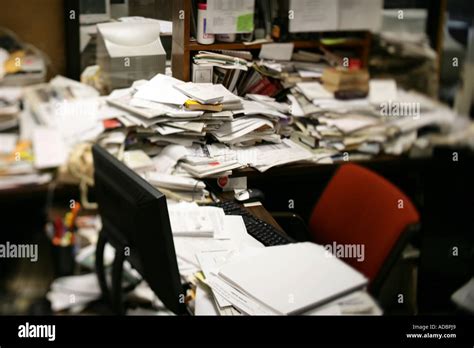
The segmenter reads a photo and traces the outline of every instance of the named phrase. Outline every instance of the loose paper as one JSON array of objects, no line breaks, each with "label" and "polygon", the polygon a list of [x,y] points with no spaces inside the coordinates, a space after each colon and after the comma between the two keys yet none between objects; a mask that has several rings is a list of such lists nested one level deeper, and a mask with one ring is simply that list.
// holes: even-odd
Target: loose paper
[{"label": "loose paper", "polygon": [[253,20],[254,16],[255,0],[207,0],[207,8],[206,17],[209,24],[207,32],[212,33],[220,34],[238,33],[246,33],[254,31],[254,24]]},{"label": "loose paper", "polygon": [[330,0],[290,0],[290,10],[289,31],[292,33],[302,32],[325,31],[338,30],[338,9],[339,5],[338,1]]}]

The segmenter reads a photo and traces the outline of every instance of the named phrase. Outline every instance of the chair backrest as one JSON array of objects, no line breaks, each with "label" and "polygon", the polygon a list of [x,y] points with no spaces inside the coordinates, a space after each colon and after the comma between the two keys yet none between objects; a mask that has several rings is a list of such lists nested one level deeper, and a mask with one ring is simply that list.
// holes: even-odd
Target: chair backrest
[{"label": "chair backrest", "polygon": [[399,253],[401,248],[396,246],[403,234],[411,225],[419,224],[419,214],[409,198],[390,182],[372,171],[355,164],[345,164],[340,167],[330,181],[316,205],[310,218],[309,225],[312,241],[327,246],[342,259],[369,278],[371,285],[382,269],[386,272],[385,262],[393,256],[392,250],[397,249]]}]

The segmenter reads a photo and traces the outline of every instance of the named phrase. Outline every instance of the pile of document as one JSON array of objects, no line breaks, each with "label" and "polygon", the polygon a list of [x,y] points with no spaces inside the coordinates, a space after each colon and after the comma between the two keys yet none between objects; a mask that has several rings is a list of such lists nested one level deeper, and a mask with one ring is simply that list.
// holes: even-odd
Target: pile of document
[{"label": "pile of document", "polygon": [[89,86],[61,76],[57,76],[46,84],[40,84],[29,87],[25,89],[25,108],[32,116],[36,126],[46,127],[57,132],[65,143],[64,148],[81,142],[95,140],[97,136],[104,131],[102,119],[116,114],[116,110],[109,110],[103,98],[99,98],[99,93],[93,88]]},{"label": "pile of document", "polygon": [[298,243],[281,246],[269,247],[248,246],[231,251],[227,250],[199,250],[195,256],[203,273],[197,292],[195,310],[196,315],[220,314],[225,315],[293,315],[297,314],[314,315],[358,314],[381,314],[380,310],[373,300],[363,290],[367,282],[365,277],[338,259],[329,255],[323,247],[312,243]]},{"label": "pile of document", "polygon": [[168,208],[179,270],[183,279],[197,283],[195,315],[280,315],[303,314],[380,314],[378,307],[374,302],[363,290],[367,283],[365,277],[327,252],[324,247],[311,243],[300,243],[266,248],[247,233],[242,216],[225,215],[221,208],[206,206],[198,206],[193,203],[174,203],[168,199]]},{"label": "pile of document", "polygon": [[263,247],[263,245],[248,235],[242,217],[238,216],[225,215],[221,208],[213,207],[200,207],[193,203],[178,203],[168,200],[168,208],[175,247],[180,273],[183,278],[192,276],[201,269],[197,256],[202,253],[207,252],[233,252],[240,249],[250,247],[250,248]]},{"label": "pile of document", "polygon": [[344,100],[338,99],[319,82],[305,82],[297,83],[288,99],[292,102],[292,112],[295,119],[295,131],[292,135],[292,139],[316,153],[330,155],[333,159],[347,154],[362,158],[366,158],[383,153],[398,155],[409,151],[416,143],[419,137],[430,131],[441,132],[449,132],[456,116],[450,109],[417,93],[405,91],[397,88],[395,81],[391,80],[370,80],[368,97]]},{"label": "pile of document", "polygon": [[312,160],[313,154],[306,149],[289,139],[283,139],[280,143],[274,144],[261,144],[250,147],[230,146],[218,143],[203,145],[195,145],[183,159],[183,161],[178,164],[178,168],[188,168],[192,166],[199,168],[208,168],[209,171],[214,167],[220,168],[217,163],[226,163],[230,166],[241,167],[251,167],[263,172],[275,166],[302,161]]},{"label": "pile of document", "polygon": [[170,204],[168,205],[168,209],[173,236],[190,237],[205,237],[217,239],[227,239],[224,229],[224,221],[225,215],[223,209],[221,208],[209,206],[198,206],[194,203],[184,203]]},{"label": "pile of document", "polygon": [[[123,157],[125,162],[159,188],[177,190],[186,195],[206,196],[203,185],[189,179],[191,178],[217,177],[231,174],[233,169],[247,166],[260,167],[267,170],[271,166],[307,159],[310,153],[288,140],[282,142],[282,126],[288,123],[289,105],[267,96],[249,94],[245,100],[233,94],[223,86],[203,83],[186,83],[165,75],[159,74],[149,81],[136,82],[131,88],[114,91],[107,99],[108,104],[122,113],[115,118],[120,125],[115,129],[111,129],[100,137],[99,142],[106,147],[110,146],[117,148],[127,142],[127,150]],[[271,144],[275,144],[276,149],[280,150],[278,158],[270,156]],[[245,151],[256,146],[260,148],[256,151]],[[177,177],[176,182],[169,182],[174,180],[170,175]],[[212,155],[208,151],[209,147],[213,150]],[[300,152],[295,157],[295,149]]]},{"label": "pile of document", "polygon": [[0,133],[0,190],[16,188],[20,186],[45,184],[51,181],[52,177],[51,173],[43,173],[35,168],[33,158],[33,153],[30,141],[19,140],[18,134],[14,133]]},{"label": "pile of document", "polygon": [[23,93],[22,88],[18,87],[0,87],[0,131],[8,130],[14,128],[18,126],[18,118],[20,111],[20,100]]},{"label": "pile of document", "polygon": [[134,84],[131,88],[113,91],[107,99],[109,104],[122,110],[122,114],[117,119],[126,127],[136,127],[138,136],[146,139],[149,143],[158,145],[177,144],[187,146],[197,143],[204,143],[206,134],[218,128],[224,123],[233,119],[233,114],[231,110],[241,109],[241,100],[221,85],[185,83],[181,81],[165,75],[159,74],[149,81]]}]

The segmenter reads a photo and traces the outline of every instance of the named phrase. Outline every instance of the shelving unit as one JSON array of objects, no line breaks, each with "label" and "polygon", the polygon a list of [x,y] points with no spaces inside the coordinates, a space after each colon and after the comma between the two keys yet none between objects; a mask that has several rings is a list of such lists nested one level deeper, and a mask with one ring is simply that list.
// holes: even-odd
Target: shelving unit
[{"label": "shelving unit", "polygon": [[[230,50],[248,50],[253,51],[260,50],[263,44],[227,43],[216,43],[209,45],[203,45],[191,39],[191,17],[192,5],[191,0],[173,0],[173,27],[172,64],[173,76],[179,79],[186,81],[190,81],[192,62],[192,56],[199,51]],[[371,41],[371,36],[370,32],[365,31],[356,33],[361,37],[354,38],[354,33],[349,32],[341,33],[341,38],[348,37],[342,42],[327,44],[323,40],[297,41],[293,41],[295,49],[317,49],[321,47],[342,49],[345,48],[355,50],[357,55],[362,61],[363,66],[367,66],[369,56]],[[320,33],[324,36],[325,33]]]}]

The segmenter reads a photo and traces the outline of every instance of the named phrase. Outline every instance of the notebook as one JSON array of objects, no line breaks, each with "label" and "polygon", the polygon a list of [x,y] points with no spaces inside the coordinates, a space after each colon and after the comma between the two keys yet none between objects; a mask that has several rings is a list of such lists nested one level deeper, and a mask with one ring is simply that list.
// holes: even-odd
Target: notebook
[{"label": "notebook", "polygon": [[322,246],[309,242],[264,248],[259,254],[249,257],[240,259],[235,262],[224,265],[219,271],[219,276],[230,284],[279,313],[285,315],[290,315],[302,313],[342,296],[362,288],[367,284],[367,280],[363,275],[332,255]]}]

